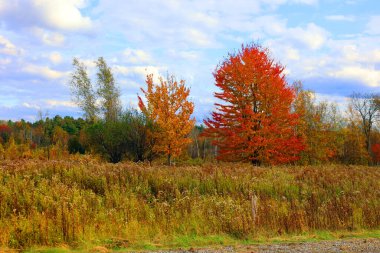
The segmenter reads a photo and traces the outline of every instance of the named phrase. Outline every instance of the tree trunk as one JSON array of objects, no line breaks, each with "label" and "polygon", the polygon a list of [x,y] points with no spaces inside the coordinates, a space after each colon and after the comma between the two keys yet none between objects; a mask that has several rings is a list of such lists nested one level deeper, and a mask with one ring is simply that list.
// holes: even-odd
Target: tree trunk
[{"label": "tree trunk", "polygon": [[260,166],[261,164],[261,162],[257,159],[253,159],[251,162],[253,166]]},{"label": "tree trunk", "polygon": [[201,157],[200,156],[200,152],[197,138],[195,138],[196,146],[197,154],[197,158]]},{"label": "tree trunk", "polygon": [[256,151],[258,150],[254,151],[254,157],[251,161],[252,165],[255,166],[259,166],[261,165],[261,161],[257,158],[258,156],[258,151]]},{"label": "tree trunk", "polygon": [[203,148],[202,159],[204,160],[206,157],[206,138],[203,142],[203,146],[202,144]]}]

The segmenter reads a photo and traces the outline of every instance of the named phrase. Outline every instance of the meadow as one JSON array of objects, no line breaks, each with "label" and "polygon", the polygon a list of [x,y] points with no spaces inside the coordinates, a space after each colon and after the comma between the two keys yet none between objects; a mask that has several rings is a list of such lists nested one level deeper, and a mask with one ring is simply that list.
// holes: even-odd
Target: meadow
[{"label": "meadow", "polygon": [[193,246],[191,240],[198,245],[214,243],[224,244],[235,241],[257,241],[265,239],[339,232],[344,233],[359,233],[366,231],[379,235],[380,223],[380,171],[378,167],[340,165],[276,167],[255,167],[249,164],[223,163],[171,166],[130,163],[109,164],[86,157],[67,160],[45,161],[40,160],[0,161],[0,249],[28,249],[41,246],[54,247],[84,248],[88,245],[99,245],[112,249],[126,248],[147,249],[151,248]]}]

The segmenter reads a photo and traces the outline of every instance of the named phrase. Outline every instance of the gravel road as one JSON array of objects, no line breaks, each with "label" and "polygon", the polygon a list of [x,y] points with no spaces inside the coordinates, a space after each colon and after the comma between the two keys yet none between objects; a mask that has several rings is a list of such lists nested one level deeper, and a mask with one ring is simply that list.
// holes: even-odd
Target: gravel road
[{"label": "gravel road", "polygon": [[219,249],[195,249],[183,250],[163,251],[159,251],[159,253],[380,253],[380,239],[352,239],[348,240],[328,241],[314,242],[292,243],[278,244],[258,245],[240,246],[235,248],[231,247],[226,247]]},{"label": "gravel road", "polygon": [[241,253],[271,253],[275,252],[282,253],[380,253],[380,239],[354,239],[352,240],[326,241],[316,242],[298,243],[276,244],[269,245],[251,246],[239,249],[236,250]]}]

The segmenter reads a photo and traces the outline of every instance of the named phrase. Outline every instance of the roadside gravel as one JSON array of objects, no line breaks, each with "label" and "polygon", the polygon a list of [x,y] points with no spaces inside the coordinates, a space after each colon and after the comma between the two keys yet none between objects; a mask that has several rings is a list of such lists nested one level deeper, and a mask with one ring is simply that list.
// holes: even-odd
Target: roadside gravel
[{"label": "roadside gravel", "polygon": [[380,253],[380,239],[353,239],[351,240],[327,241],[315,242],[297,243],[277,244],[254,246],[250,246],[236,250],[240,253],[272,253],[276,252],[280,253]]},{"label": "roadside gravel", "polygon": [[280,244],[257,245],[253,245],[233,247],[226,247],[218,249],[200,249],[178,250],[165,251],[153,252],[156,253],[380,253],[380,239],[351,239],[349,240],[326,241],[314,242],[288,243]]}]

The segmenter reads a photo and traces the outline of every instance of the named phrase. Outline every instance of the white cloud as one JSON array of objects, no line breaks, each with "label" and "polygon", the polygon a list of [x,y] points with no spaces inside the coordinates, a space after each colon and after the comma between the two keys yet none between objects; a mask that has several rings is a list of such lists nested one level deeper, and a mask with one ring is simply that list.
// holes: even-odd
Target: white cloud
[{"label": "white cloud", "polygon": [[213,28],[219,25],[220,23],[220,19],[219,21],[218,17],[214,16],[201,12],[197,12],[191,15],[191,21],[193,21],[198,22],[208,27]]},{"label": "white cloud", "polygon": [[41,108],[45,108],[62,107],[66,107],[75,108],[78,106],[72,101],[64,100],[50,99],[46,99],[44,100],[40,100],[37,102],[23,102],[22,105],[23,106],[27,108],[32,109],[41,110]]},{"label": "white cloud", "polygon": [[352,5],[356,4],[360,1],[362,0],[346,0],[345,3],[351,5]]},{"label": "white cloud", "polygon": [[326,101],[331,103],[335,103],[338,107],[339,110],[345,110],[345,107],[346,109],[349,102],[349,98],[345,96],[333,95],[317,93],[314,93],[316,98],[317,102],[321,102]]},{"label": "white cloud", "polygon": [[4,0],[0,2],[0,14],[6,17],[6,20],[11,23],[14,22],[14,25],[22,25],[28,27],[39,27],[63,30],[71,31],[87,29],[91,28],[92,22],[90,18],[82,15],[80,9],[86,6],[87,1],[83,0],[27,0],[19,1],[21,0],[9,1]]},{"label": "white cloud", "polygon": [[285,42],[281,40],[268,40],[265,44],[270,50],[270,52],[274,54],[274,58],[278,61],[280,61],[284,64],[287,64],[292,61],[296,61],[300,60],[300,50],[291,45],[291,43],[285,41]]},{"label": "white cloud", "polygon": [[351,44],[347,45],[345,45],[341,46],[341,50],[343,58],[349,63],[359,63],[368,64],[379,63],[380,61],[380,49],[376,49],[358,48],[358,46]]},{"label": "white cloud", "polygon": [[[257,29],[256,33],[262,33],[267,34],[270,36],[281,36],[287,33],[287,29],[286,24],[287,20],[281,19],[277,16],[270,15],[266,15],[264,16],[260,16],[255,18],[251,24],[247,24],[247,28],[251,30],[253,26],[254,27],[256,31]],[[239,29],[238,26],[237,29]]]},{"label": "white cloud", "polygon": [[52,46],[61,46],[65,42],[65,38],[62,34],[58,33],[53,33],[51,34],[44,34],[42,38],[42,41],[46,44]]},{"label": "white cloud", "polygon": [[58,64],[62,62],[62,57],[60,53],[58,52],[52,52],[49,56],[50,61],[54,64]]},{"label": "white cloud", "polygon": [[203,32],[197,29],[193,28],[189,28],[184,31],[184,38],[187,38],[188,41],[198,46],[205,47],[211,46],[215,44],[210,36]]},{"label": "white cloud", "polygon": [[265,4],[270,6],[273,8],[277,8],[281,5],[288,4],[296,4],[313,5],[317,5],[319,2],[319,0],[262,0],[257,2],[261,2],[261,4]]},{"label": "white cloud", "polygon": [[291,2],[304,4],[311,5],[315,5],[319,3],[319,0],[294,0]]},{"label": "white cloud", "polygon": [[128,76],[136,75],[142,79],[145,80],[146,76],[149,74],[153,74],[155,78],[160,76],[160,69],[159,67],[151,66],[133,66],[131,67],[116,65],[112,67],[114,73],[123,75]]},{"label": "white cloud", "polygon": [[[330,37],[330,33],[324,28],[313,23],[309,23],[304,26],[294,26],[292,27],[287,25],[287,19],[284,19],[277,16],[269,15],[261,16],[254,18],[250,24],[245,24],[246,28],[251,30],[251,37],[263,39],[283,48],[286,47],[290,47],[297,48],[297,50],[304,50],[308,51],[310,50],[317,51],[325,45]],[[287,54],[291,58],[295,59],[296,57],[293,50],[293,54]]]},{"label": "white cloud", "polygon": [[38,105],[33,103],[24,102],[23,104],[22,102],[22,106],[23,106],[27,108],[40,110],[42,108]]},{"label": "white cloud", "polygon": [[357,46],[353,44],[348,44],[346,45],[341,45],[340,50],[341,48],[342,55],[347,61],[351,63],[354,62],[358,61],[360,58],[360,57]]},{"label": "white cloud", "polygon": [[128,48],[123,51],[123,58],[125,62],[131,63],[135,64],[148,63],[152,61],[152,58],[150,54],[142,50]]},{"label": "white cloud", "polygon": [[347,79],[353,79],[362,82],[367,85],[371,87],[380,87],[380,71],[370,68],[366,68],[359,66],[346,66],[348,67],[344,67],[339,70],[335,71],[330,71],[328,74],[333,77]]},{"label": "white cloud", "polygon": [[306,28],[297,27],[288,29],[288,38],[291,39],[295,40],[300,42],[306,46],[310,49],[314,50],[318,49],[322,47],[326,41],[329,35],[329,33],[323,28],[313,23],[309,23],[306,27]]},{"label": "white cloud", "polygon": [[350,15],[327,15],[329,16],[325,16],[326,21],[327,20],[334,21],[347,21],[352,22],[356,20],[354,16]]},{"label": "white cloud", "polygon": [[9,58],[0,58],[0,68],[2,64],[3,65],[7,65],[11,63],[13,61]]},{"label": "white cloud", "polygon": [[286,53],[286,57],[291,60],[299,60],[300,58],[299,51],[296,49],[291,47],[287,47],[285,53]]},{"label": "white cloud", "polygon": [[[265,17],[261,18],[267,9],[274,8],[287,4],[317,5],[319,1],[315,0],[265,0],[249,1],[245,0],[195,1],[190,0],[176,1],[156,1],[152,0],[138,1],[126,6],[125,1],[118,0],[110,1],[100,0],[93,13],[102,18],[101,25],[106,29],[113,27],[118,27],[120,32],[125,36],[132,45],[136,45],[140,48],[147,46],[154,49],[158,43],[165,48],[173,48],[181,50],[191,50],[195,48],[220,48],[224,46],[221,37],[226,38],[230,35],[237,32],[242,33],[249,32],[248,36],[245,35],[243,40],[261,38],[265,35],[284,35],[287,29],[283,22],[272,22],[272,21],[284,21],[272,18],[273,12],[268,12]],[[319,47],[320,37],[316,37],[317,42],[306,41],[313,48]],[[241,36],[241,34],[235,34],[231,38]],[[247,37],[253,33],[253,37]],[[311,31],[316,33],[316,29]]]},{"label": "white cloud", "polygon": [[49,79],[56,79],[61,78],[67,75],[69,73],[53,70],[46,66],[40,66],[29,64],[30,65],[26,65],[22,70],[27,73],[32,74],[43,77]]},{"label": "white cloud", "polygon": [[[241,44],[257,40],[272,51],[275,61],[282,62],[290,79],[318,80],[315,85],[326,85],[327,88],[313,86],[316,91],[328,92],[332,90],[339,94],[325,79],[336,80],[342,88],[347,80],[349,90],[364,87],[379,87],[378,71],[380,64],[379,31],[376,25],[376,16],[372,18],[361,34],[354,34],[350,37],[341,30],[335,36],[336,26],[328,27],[334,21],[363,21],[357,16],[335,15],[316,17],[315,23],[308,23],[313,12],[326,8],[322,1],[312,0],[219,0],[202,1],[198,0],[169,0],[165,1],[147,0],[141,1],[107,0],[0,0],[0,29],[4,29],[4,36],[18,47],[27,48],[28,52],[20,57],[7,56],[0,57],[0,87],[13,86],[18,87],[17,96],[21,97],[28,93],[39,99],[42,108],[47,107],[46,99],[65,100],[62,96],[68,96],[69,92],[66,86],[60,85],[61,89],[56,92],[54,84],[68,81],[67,73],[61,71],[72,70],[69,60],[76,56],[88,66],[89,75],[94,83],[96,70],[94,61],[99,56],[105,56],[112,69],[125,97],[129,99],[129,94],[135,94],[139,86],[144,87],[146,75],[153,73],[156,79],[160,76],[165,76],[168,70],[180,77],[184,77],[193,88],[191,93],[208,100],[215,89],[212,72],[223,56],[238,50]],[[302,10],[308,18],[300,20],[298,4],[308,6]],[[96,28],[96,37],[86,36],[90,28]],[[34,82],[36,89],[31,90],[23,84]],[[359,22],[355,29],[363,26]],[[278,7],[288,5],[283,10]],[[59,102],[50,103],[58,106]],[[1,43],[0,50],[5,48]],[[29,99],[18,99],[23,102]],[[342,14],[347,13],[342,9]]]},{"label": "white cloud", "polygon": [[378,16],[371,16],[366,26],[366,31],[368,34],[375,35],[379,35],[380,33],[380,15]]},{"label": "white cloud", "polygon": [[58,0],[35,0],[33,1],[35,9],[39,9],[39,13],[42,14],[41,18],[45,24],[56,28],[64,30],[68,30],[89,29],[91,26],[91,21],[89,17],[83,17],[79,9],[84,6],[85,1],[79,0],[64,0],[66,1]]},{"label": "white cloud", "polygon": [[178,58],[184,60],[188,60],[192,61],[197,60],[201,57],[200,56],[198,52],[193,50],[181,50],[169,49],[168,51],[168,55],[172,58]]},{"label": "white cloud", "polygon": [[344,65],[361,64],[364,66],[369,66],[375,64],[380,63],[380,49],[378,46],[380,42],[380,38],[376,38],[376,36],[363,36],[359,38],[353,38],[345,40],[330,40],[328,44],[329,49],[331,50],[331,54],[335,55],[334,59],[338,65]]},{"label": "white cloud", "polygon": [[16,49],[18,48],[7,39],[4,37],[0,35],[0,54],[13,55],[17,55],[22,51],[18,49]]},{"label": "white cloud", "polygon": [[38,38],[45,44],[49,46],[62,46],[65,41],[65,37],[61,34],[57,32],[50,32],[45,30],[41,28],[34,27],[31,31],[32,31],[32,34]]},{"label": "white cloud", "polygon": [[50,99],[45,101],[48,106],[55,107],[60,106],[67,107],[71,107],[73,108],[78,106],[74,103],[75,102],[69,101],[56,100]]}]

